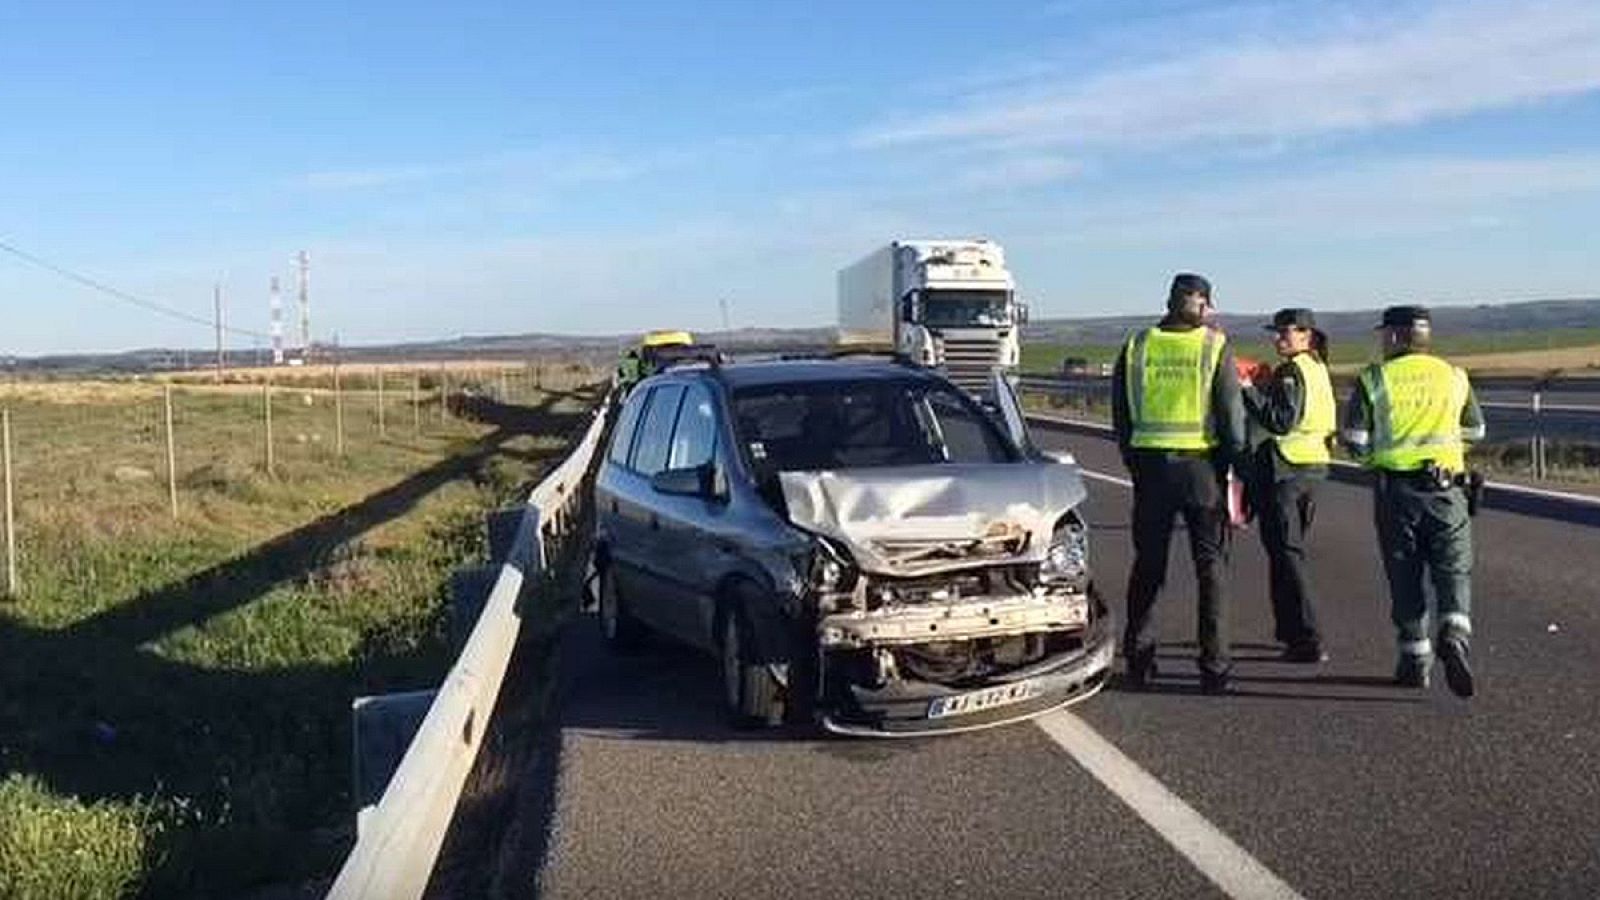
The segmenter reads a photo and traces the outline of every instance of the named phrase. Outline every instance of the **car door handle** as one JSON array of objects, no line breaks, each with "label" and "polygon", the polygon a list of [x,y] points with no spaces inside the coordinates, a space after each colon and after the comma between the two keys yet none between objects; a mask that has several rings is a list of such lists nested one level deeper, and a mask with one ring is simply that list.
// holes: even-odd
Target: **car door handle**
[{"label": "car door handle", "polygon": [[619,514],[619,504],[617,500],[613,498],[610,504],[610,510],[613,515]]},{"label": "car door handle", "polygon": [[658,516],[651,514],[649,521],[649,526],[652,531],[658,531],[660,528],[660,521]]}]

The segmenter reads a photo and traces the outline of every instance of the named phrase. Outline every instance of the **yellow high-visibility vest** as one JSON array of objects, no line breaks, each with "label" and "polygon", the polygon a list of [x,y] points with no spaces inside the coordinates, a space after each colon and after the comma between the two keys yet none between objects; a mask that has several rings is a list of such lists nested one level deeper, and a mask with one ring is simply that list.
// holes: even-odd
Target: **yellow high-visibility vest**
[{"label": "yellow high-visibility vest", "polygon": [[1210,425],[1212,388],[1226,339],[1222,333],[1206,327],[1174,332],[1151,327],[1132,336],[1125,347],[1125,377],[1132,430],[1130,443],[1134,448],[1176,450],[1209,450],[1219,443]]},{"label": "yellow high-visibility vest", "polygon": [[1279,451],[1287,462],[1297,465],[1327,465],[1331,460],[1329,439],[1336,429],[1336,405],[1333,390],[1326,366],[1312,353],[1300,353],[1292,358],[1305,386],[1304,407],[1299,421],[1289,433],[1275,438]]},{"label": "yellow high-visibility vest", "polygon": [[1369,367],[1361,374],[1361,383],[1371,404],[1373,431],[1369,464],[1376,468],[1400,472],[1420,470],[1430,461],[1454,473],[1465,471],[1465,449],[1461,434],[1461,416],[1471,394],[1466,373],[1437,357],[1423,353],[1409,353]]}]

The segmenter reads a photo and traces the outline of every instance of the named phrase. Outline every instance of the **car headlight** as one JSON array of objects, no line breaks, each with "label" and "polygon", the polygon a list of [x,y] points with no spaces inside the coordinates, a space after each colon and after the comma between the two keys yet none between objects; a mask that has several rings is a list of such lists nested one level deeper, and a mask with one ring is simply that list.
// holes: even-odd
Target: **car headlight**
[{"label": "car headlight", "polygon": [[1045,557],[1040,567],[1040,580],[1046,583],[1081,587],[1087,582],[1089,571],[1088,528],[1074,515],[1057,527]]},{"label": "car headlight", "polygon": [[818,536],[815,541],[809,569],[809,581],[812,588],[820,592],[831,593],[850,591],[853,587],[856,577],[856,571],[845,550],[826,538]]}]

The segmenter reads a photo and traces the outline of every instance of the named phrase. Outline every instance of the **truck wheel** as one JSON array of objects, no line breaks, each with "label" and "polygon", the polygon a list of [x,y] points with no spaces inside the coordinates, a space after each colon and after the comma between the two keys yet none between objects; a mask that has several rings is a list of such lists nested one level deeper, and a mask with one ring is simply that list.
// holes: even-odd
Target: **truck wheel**
[{"label": "truck wheel", "polygon": [[608,565],[600,570],[599,577],[599,591],[598,612],[602,634],[609,648],[615,652],[625,654],[635,651],[642,645],[645,634],[644,626],[629,614],[626,603],[619,591],[612,568]]},{"label": "truck wheel", "polygon": [[753,637],[746,617],[737,602],[724,607],[718,629],[720,667],[725,707],[733,724],[741,728],[758,728],[778,725],[782,722],[783,712],[779,686],[765,666],[753,661]]}]

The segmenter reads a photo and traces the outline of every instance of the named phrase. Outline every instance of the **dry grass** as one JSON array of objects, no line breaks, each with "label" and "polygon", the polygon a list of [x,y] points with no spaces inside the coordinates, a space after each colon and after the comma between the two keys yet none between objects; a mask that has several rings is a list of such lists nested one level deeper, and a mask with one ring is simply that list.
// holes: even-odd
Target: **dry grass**
[{"label": "dry grass", "polygon": [[386,438],[378,435],[372,396],[346,404],[346,454],[336,454],[331,398],[315,392],[282,391],[274,404],[275,469],[265,472],[260,398],[181,386],[175,393],[180,515],[169,514],[161,392],[150,385],[57,384],[19,387],[3,394],[13,418],[21,592],[0,604],[0,869],[0,896],[40,896],[32,885],[58,884],[57,896],[235,896],[258,885],[317,877],[337,863],[349,839],[349,704],[353,695],[434,685],[449,663],[443,603],[448,572],[482,552],[481,513],[509,500],[558,458],[564,435],[580,425],[583,399],[543,394],[520,397],[529,410],[485,404],[483,421],[451,416],[441,425],[434,405],[414,432],[406,398],[395,397]]}]

